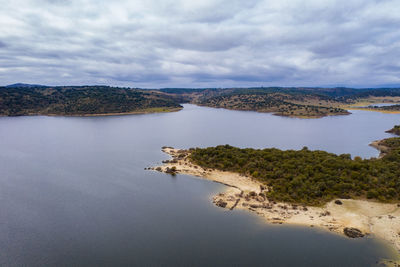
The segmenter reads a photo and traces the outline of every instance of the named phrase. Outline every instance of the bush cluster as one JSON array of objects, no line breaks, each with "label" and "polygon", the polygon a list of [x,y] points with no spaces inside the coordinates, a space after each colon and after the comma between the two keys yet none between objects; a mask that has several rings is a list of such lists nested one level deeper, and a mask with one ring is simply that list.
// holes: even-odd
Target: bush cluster
[{"label": "bush cluster", "polygon": [[391,150],[386,156],[380,159],[363,159],[359,157],[351,158],[350,154],[337,155],[323,151],[312,151],[305,147],[301,150],[288,150],[284,151],[273,148],[264,149],[238,148],[227,145],[205,148],[196,148],[191,151],[190,159],[196,164],[206,168],[214,168],[225,171],[231,171],[251,176],[269,186],[270,190],[267,194],[268,198],[272,200],[313,205],[320,205],[336,198],[364,198],[373,199],[384,202],[400,200],[400,138],[389,138],[384,141],[384,145],[390,146]]}]

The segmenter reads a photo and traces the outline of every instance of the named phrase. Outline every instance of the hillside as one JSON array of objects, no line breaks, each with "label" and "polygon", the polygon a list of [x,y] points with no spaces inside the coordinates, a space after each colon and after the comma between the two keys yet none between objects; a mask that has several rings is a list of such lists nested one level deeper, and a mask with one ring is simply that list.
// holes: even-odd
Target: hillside
[{"label": "hillside", "polygon": [[323,96],[317,95],[299,95],[284,93],[253,94],[247,93],[241,93],[239,94],[231,94],[202,99],[197,102],[200,105],[212,107],[239,110],[248,110],[262,112],[271,112],[277,115],[299,117],[321,117],[331,115],[343,115],[350,114],[349,112],[339,107],[340,103]]},{"label": "hillside", "polygon": [[7,116],[30,115],[77,115],[118,114],[144,112],[156,112],[176,110],[182,108],[176,98],[158,91],[143,90],[102,86],[61,87],[42,87],[30,86],[16,87],[12,86],[7,88],[0,88],[0,115]]},{"label": "hillside", "polygon": [[[400,89],[396,88],[368,89],[338,88],[309,88],[301,87],[237,88],[170,88],[147,90],[101,86],[60,86],[56,87],[25,84],[14,84],[4,87],[0,87],[0,115],[6,116],[29,115],[85,115],[108,114],[119,114],[145,112],[161,112],[174,110],[182,108],[180,103],[189,103],[210,107],[263,112],[270,112],[276,115],[306,118],[316,118],[333,115],[342,115],[351,114],[346,110],[347,106],[360,102],[371,103],[390,102],[397,103],[400,98]],[[398,107],[383,107],[378,110],[384,109],[392,111]]]},{"label": "hillside", "polygon": [[[346,88],[315,88],[293,87],[288,88],[278,87],[262,88],[238,88],[216,89],[209,89],[193,93],[191,102],[199,105],[220,108],[239,110],[248,110],[262,112],[271,112],[277,115],[299,117],[317,118],[332,115],[342,115],[351,114],[343,107],[363,101],[368,102],[373,98],[376,101],[381,100],[384,102],[391,101],[395,98],[400,96],[400,89],[396,88],[360,89]],[[187,94],[187,91],[182,91],[181,94]],[[174,94],[180,93],[177,89]]]}]

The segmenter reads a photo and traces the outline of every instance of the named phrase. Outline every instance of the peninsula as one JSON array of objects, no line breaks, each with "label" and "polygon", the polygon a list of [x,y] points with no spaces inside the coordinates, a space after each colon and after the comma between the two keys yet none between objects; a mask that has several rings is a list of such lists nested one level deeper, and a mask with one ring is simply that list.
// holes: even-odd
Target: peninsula
[{"label": "peninsula", "polygon": [[261,150],[236,148],[228,145],[206,148],[194,148],[186,150],[163,147],[163,151],[171,156],[171,160],[164,161],[162,165],[150,169],[172,174],[181,173],[199,177],[227,185],[227,190],[213,197],[213,201],[217,206],[227,209],[243,209],[256,213],[270,223],[281,224],[285,223],[319,227],[354,238],[372,234],[389,242],[400,252],[400,186],[398,179],[400,172],[400,137],[384,139],[381,145],[387,147],[382,158],[362,159],[358,157],[351,159],[349,154],[337,155],[321,151],[311,151],[305,148],[299,151],[290,150],[266,149]]}]

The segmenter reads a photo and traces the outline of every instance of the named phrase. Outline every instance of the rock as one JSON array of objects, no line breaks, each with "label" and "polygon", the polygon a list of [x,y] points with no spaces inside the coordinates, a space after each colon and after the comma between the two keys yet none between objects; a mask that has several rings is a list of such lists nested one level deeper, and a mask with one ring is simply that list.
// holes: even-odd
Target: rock
[{"label": "rock", "polygon": [[264,197],[260,196],[258,196],[257,199],[257,201],[262,202],[266,201],[265,200]]},{"label": "rock", "polygon": [[364,237],[364,235],[359,229],[350,227],[345,227],[343,231],[345,235],[351,238],[357,238]]},{"label": "rock", "polygon": [[162,168],[160,167],[158,167],[154,170],[159,171],[161,172],[162,170]]},{"label": "rock", "polygon": [[260,186],[260,190],[262,191],[266,189],[265,186],[261,185]]},{"label": "rock", "polygon": [[334,203],[338,205],[342,205],[343,204],[342,201],[338,200],[334,200],[336,201]]},{"label": "rock", "polygon": [[257,196],[257,193],[253,191],[252,190],[249,194],[249,196],[253,197]]},{"label": "rock", "polygon": [[273,206],[270,204],[265,203],[264,205],[263,203],[263,208],[268,209],[272,209]]},{"label": "rock", "polygon": [[227,206],[227,202],[226,202],[221,199],[219,200],[215,203],[218,207],[226,208],[225,207]]},{"label": "rock", "polygon": [[325,211],[321,213],[320,216],[329,216],[331,213],[329,211]]},{"label": "rock", "polygon": [[260,208],[260,205],[254,204],[250,204],[250,207],[255,209],[256,208]]}]

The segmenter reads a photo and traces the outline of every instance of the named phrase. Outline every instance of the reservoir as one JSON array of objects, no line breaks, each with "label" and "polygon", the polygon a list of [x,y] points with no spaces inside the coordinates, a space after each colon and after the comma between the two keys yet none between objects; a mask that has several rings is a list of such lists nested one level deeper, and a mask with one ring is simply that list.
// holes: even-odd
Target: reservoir
[{"label": "reservoir", "polygon": [[171,176],[143,169],[158,164],[169,157],[161,152],[161,146],[172,146],[178,148],[203,147],[227,144],[240,147],[294,149],[300,149],[305,146],[312,150],[324,150],[337,154],[348,153],[365,158],[377,157],[379,152],[368,145],[373,141],[393,136],[384,132],[400,122],[400,114],[388,114],[353,110],[351,115],[326,117],[318,119],[303,119],[275,116],[270,114],[199,107],[187,104],[180,112],[136,115],[94,117],[48,117],[44,116],[0,117],[0,266],[236,266],[374,266],[381,258],[392,258],[394,251],[381,241],[373,238],[351,239],[314,228],[267,224],[260,218],[244,211],[229,211],[216,207],[210,200],[212,196],[224,190],[223,185],[184,175]]}]

